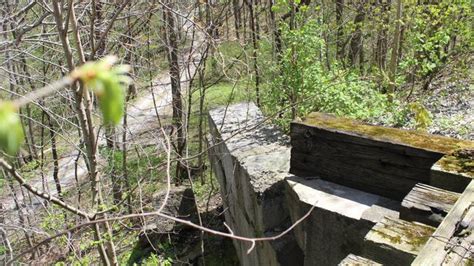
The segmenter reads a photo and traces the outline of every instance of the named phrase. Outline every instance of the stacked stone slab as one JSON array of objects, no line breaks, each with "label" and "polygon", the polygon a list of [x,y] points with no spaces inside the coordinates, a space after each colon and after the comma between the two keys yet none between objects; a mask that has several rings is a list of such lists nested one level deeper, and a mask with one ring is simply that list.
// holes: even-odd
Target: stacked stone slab
[{"label": "stacked stone slab", "polygon": [[314,206],[313,210],[300,227],[295,229],[297,241],[305,254],[305,265],[338,265],[349,253],[362,254],[364,250],[364,238],[371,228],[384,217],[398,217],[397,202],[380,196],[319,179],[307,179],[295,176],[287,177],[286,201],[293,222],[295,222]]},{"label": "stacked stone slab", "polygon": [[[219,182],[225,209],[226,223],[236,235],[248,237],[275,236],[312,210],[308,217],[284,237],[274,241],[259,242],[249,254],[249,242],[233,241],[242,265],[346,265],[352,261],[368,261],[372,263],[397,264],[395,257],[407,265],[416,257],[435,228],[418,222],[436,225],[447,215],[459,195],[451,191],[462,192],[473,177],[464,168],[452,167],[459,157],[452,158],[452,152],[460,148],[474,147],[473,143],[419,133],[366,125],[349,119],[338,118],[324,114],[313,114],[305,121],[292,123],[291,130],[291,149],[289,139],[276,128],[268,123],[258,108],[253,103],[242,103],[212,110],[209,117],[210,143],[209,154],[213,169]],[[403,198],[403,213],[398,213]]]},{"label": "stacked stone slab", "polygon": [[353,254],[349,254],[346,258],[339,263],[339,266],[344,266],[363,265],[378,266],[382,265],[366,258],[358,256]]},{"label": "stacked stone slab", "polygon": [[400,211],[400,217],[408,221],[415,221],[437,227],[444,219],[458,199],[460,195],[459,193],[448,191],[435,187],[424,184],[417,184],[404,199],[402,203],[402,207]]},{"label": "stacked stone slab", "polygon": [[[310,179],[316,177],[343,185],[397,200],[403,200],[401,216],[404,220],[386,216],[382,221],[378,221],[365,236],[362,253],[365,257],[386,265],[407,265],[413,262],[419,254],[423,254],[424,262],[430,261],[429,265],[434,265],[432,258],[445,256],[441,250],[450,248],[439,243],[439,234],[458,242],[465,255],[456,257],[456,261],[466,261],[465,257],[474,253],[468,243],[474,227],[473,221],[465,222],[468,232],[460,242],[459,237],[453,236],[455,221],[459,224],[469,216],[468,199],[474,198],[473,167],[474,142],[449,138],[413,131],[369,125],[350,119],[314,112],[302,121],[291,123],[291,142],[292,146],[290,172]],[[436,256],[430,256],[430,247],[440,250]],[[429,225],[440,225],[434,234],[436,228]],[[461,197],[456,192],[463,192]],[[441,263],[441,259],[436,260]]]},{"label": "stacked stone slab", "polygon": [[417,132],[385,127],[368,125],[352,119],[336,117],[331,115],[320,113],[313,113],[301,122],[295,122],[291,124],[291,173],[302,176],[317,176],[327,180],[387,197],[397,200],[402,200],[417,183],[435,184],[440,187],[456,188],[457,192],[464,190],[471,178],[457,174],[455,178],[442,170],[432,171],[432,166],[443,157],[461,149],[474,148],[473,142],[438,136]]},{"label": "stacked stone slab", "polygon": [[[209,127],[211,133],[209,154],[213,169],[219,182],[221,195],[224,203],[226,223],[236,235],[253,238],[278,234],[289,225],[287,208],[283,201],[284,197],[284,178],[288,175],[289,165],[289,139],[273,126],[265,122],[265,119],[257,107],[252,103],[242,103],[210,111]],[[233,241],[242,265],[288,265],[295,262],[301,261],[304,256],[294,240],[293,235],[289,234],[282,239],[272,242],[258,242],[254,250],[247,255],[251,243],[240,241]]]},{"label": "stacked stone slab", "polygon": [[305,180],[288,173],[289,169],[290,155],[289,139],[276,128],[268,123],[257,107],[251,103],[242,103],[212,110],[209,117],[210,138],[210,147],[209,154],[213,169],[217,177],[224,202],[226,222],[236,235],[248,237],[274,236],[298,220],[314,205],[314,210],[308,218],[282,239],[270,242],[258,242],[254,250],[248,254],[249,242],[233,241],[242,265],[322,265],[326,264],[335,265],[350,253],[361,253],[364,235],[374,224],[386,215],[398,218],[397,203],[387,198],[321,180]]}]

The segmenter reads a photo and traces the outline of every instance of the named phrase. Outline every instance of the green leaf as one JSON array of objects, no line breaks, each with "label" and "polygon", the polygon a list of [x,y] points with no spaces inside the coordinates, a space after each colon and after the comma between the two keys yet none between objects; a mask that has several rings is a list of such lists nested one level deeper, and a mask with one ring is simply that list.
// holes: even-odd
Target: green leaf
[{"label": "green leaf", "polygon": [[17,107],[13,103],[9,102],[0,102],[0,149],[9,155],[14,156],[18,151],[24,140],[24,135],[22,127],[20,118],[17,112]]},{"label": "green leaf", "polygon": [[96,62],[88,62],[74,72],[74,75],[83,81],[86,87],[92,90],[97,96],[100,108],[103,116],[103,120],[106,125],[115,125],[119,123],[124,114],[125,96],[125,90],[124,86],[131,83],[131,78],[126,75],[129,71],[130,67],[126,65],[121,65],[113,66],[117,58],[112,56],[108,56]]},{"label": "green leaf", "polygon": [[104,123],[108,125],[111,124],[115,125],[119,123],[124,113],[125,96],[124,90],[119,78],[114,76],[112,73],[102,73],[97,77],[97,81],[100,85],[101,93],[96,93],[99,101],[99,106],[102,112],[103,116]]}]

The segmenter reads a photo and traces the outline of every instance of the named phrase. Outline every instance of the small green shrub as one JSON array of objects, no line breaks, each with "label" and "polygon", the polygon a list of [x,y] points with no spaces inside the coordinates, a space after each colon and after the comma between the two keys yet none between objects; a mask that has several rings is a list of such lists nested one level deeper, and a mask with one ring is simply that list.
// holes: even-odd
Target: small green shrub
[{"label": "small green shrub", "polygon": [[387,110],[388,101],[387,96],[379,92],[376,88],[376,84],[368,80],[364,80],[355,72],[341,70],[337,65],[333,65],[332,69],[328,70],[320,60],[321,56],[325,51],[325,43],[321,37],[319,24],[313,20],[308,22],[299,29],[291,30],[285,25],[282,29],[282,39],[287,45],[283,52],[280,65],[276,70],[279,74],[275,74],[276,78],[269,89],[263,93],[265,112],[272,114],[283,109],[277,122],[286,127],[291,119],[306,115],[310,112],[317,111],[349,116],[354,118],[366,120],[380,116]]}]

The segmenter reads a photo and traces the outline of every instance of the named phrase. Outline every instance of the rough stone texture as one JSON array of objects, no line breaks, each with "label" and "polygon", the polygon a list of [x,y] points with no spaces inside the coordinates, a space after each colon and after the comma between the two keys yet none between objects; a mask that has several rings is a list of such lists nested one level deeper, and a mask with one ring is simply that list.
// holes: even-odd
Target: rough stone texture
[{"label": "rough stone texture", "polygon": [[[410,132],[396,130],[398,142],[380,136],[378,132],[392,132],[394,130],[363,125],[364,132],[375,130],[376,138],[350,132],[352,127],[345,124],[343,130],[335,130],[293,123],[292,131],[291,168],[304,177],[289,174],[290,152],[289,139],[276,128],[268,123],[255,105],[251,103],[242,103],[212,110],[209,117],[210,137],[210,160],[219,182],[224,203],[226,222],[236,235],[250,237],[275,236],[297,221],[314,206],[313,212],[289,234],[275,241],[258,242],[254,250],[248,255],[249,243],[240,241],[233,242],[242,265],[337,265],[341,262],[359,264],[357,255],[388,265],[409,265],[435,229],[430,226],[398,219],[401,199],[419,182],[433,183],[433,163],[460,144],[470,146],[472,142],[415,134],[413,146],[406,145],[402,142],[411,139]],[[419,210],[434,207],[430,212],[449,211],[449,207],[434,204],[430,202],[434,194],[445,199],[446,193],[426,185],[419,186],[405,198],[405,208],[413,212],[413,201]],[[469,157],[466,162],[456,163],[452,160],[439,164],[448,175],[434,180],[441,185],[447,185],[454,174],[447,170],[465,171],[470,165]],[[422,145],[435,141],[434,148],[425,149]],[[455,188],[462,189],[463,184],[458,182]],[[319,115],[329,121],[334,118]],[[419,205],[421,198],[427,207]],[[457,161],[465,158],[457,156]]]},{"label": "rough stone texture", "polygon": [[390,218],[386,217],[372,228],[365,238],[365,246],[364,257],[376,259],[376,260],[384,265],[409,265],[412,263],[419,251],[433,233],[436,228],[415,222],[409,222],[394,218]]},{"label": "rough stone texture", "polygon": [[389,199],[319,179],[306,179],[290,175],[287,179],[287,202],[293,222],[302,217],[312,206],[316,206],[310,216],[304,221],[302,225],[295,228],[295,233],[298,243],[305,253],[305,265],[336,265],[350,253],[361,254],[365,236],[372,226],[385,216],[398,217],[398,203]]},{"label": "rough stone texture", "polygon": [[358,265],[366,265],[377,266],[382,265],[378,263],[369,259],[354,255],[355,254],[349,254],[347,257],[338,264],[339,266]]},{"label": "rough stone texture", "polygon": [[[209,115],[210,139],[211,148],[209,153],[213,168],[219,181],[222,196],[226,210],[225,214],[227,223],[236,235],[251,237],[259,237],[277,234],[288,226],[288,213],[283,203],[283,181],[287,174],[289,167],[289,139],[275,127],[266,123],[262,114],[253,103],[243,103],[212,110]],[[289,264],[302,259],[303,255],[294,241],[294,237],[290,235],[276,241],[268,242],[258,242],[254,250],[250,254],[246,254],[250,246],[247,242],[233,241],[242,265],[270,265]],[[293,252],[284,256],[285,252],[290,250]]]},{"label": "rough stone texture", "polygon": [[402,207],[400,210],[400,218],[409,221],[414,221],[433,226],[437,226],[441,223],[458,199],[461,194],[454,192],[441,189],[420,183],[416,185],[404,199],[402,203]]},{"label": "rough stone texture", "polygon": [[[461,158],[457,156],[449,155],[444,156],[432,166],[431,170],[430,181],[430,185],[448,190],[454,191],[460,193],[464,191],[469,183],[474,179],[474,170],[472,164],[473,159],[474,161],[474,153],[472,150],[469,158]],[[472,165],[468,166],[470,161]]]}]

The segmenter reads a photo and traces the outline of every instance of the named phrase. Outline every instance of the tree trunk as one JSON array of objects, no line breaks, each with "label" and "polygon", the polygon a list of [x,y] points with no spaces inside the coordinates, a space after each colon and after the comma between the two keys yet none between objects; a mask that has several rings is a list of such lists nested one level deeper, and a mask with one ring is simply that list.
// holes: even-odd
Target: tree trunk
[{"label": "tree trunk", "polygon": [[240,0],[233,0],[233,4],[234,22],[236,38],[240,40],[240,36],[239,32],[241,27],[242,20],[241,13],[240,9],[241,10]]},{"label": "tree trunk", "polygon": [[[126,101],[123,120],[122,146],[122,177],[125,183],[126,188],[128,192],[127,197],[127,209],[129,214],[133,214],[132,203],[132,197],[131,193],[132,189],[129,178],[128,174],[127,161],[128,156],[127,153],[128,149],[127,144],[127,104],[131,97],[133,97],[133,89],[129,87],[129,90]],[[121,199],[122,195],[120,195]]]},{"label": "tree trunk", "polygon": [[57,151],[56,139],[54,125],[52,121],[50,116],[46,113],[46,117],[48,121],[48,125],[50,134],[51,145],[53,161],[53,177],[58,195],[58,199],[64,200],[62,193],[62,189],[59,178],[59,159]]},{"label": "tree trunk", "polygon": [[[35,139],[33,129],[33,122],[32,124],[33,119],[31,111],[31,107],[28,103],[25,107],[27,114],[28,118],[29,118],[27,123],[28,125],[28,137],[30,141],[32,156],[34,159],[38,159],[38,156],[35,143]],[[26,60],[23,54],[21,56],[21,63],[23,70],[23,71],[32,91],[36,90],[34,85],[27,67]]]},{"label": "tree trunk", "polygon": [[362,23],[364,22],[366,14],[365,9],[365,5],[366,1],[362,1],[359,5],[357,9],[357,13],[354,19],[355,30],[352,34],[350,45],[350,52],[349,56],[350,64],[354,67],[358,65],[362,68],[363,60],[363,51],[362,28]]},{"label": "tree trunk", "polygon": [[268,0],[268,4],[269,22],[269,27],[268,25],[269,31],[273,32],[273,40],[272,44],[273,58],[277,58],[278,54],[281,54],[281,38],[279,34],[279,31],[277,27],[275,17],[275,13],[273,10],[273,0]]},{"label": "tree trunk", "polygon": [[183,110],[180,81],[180,69],[179,65],[177,35],[175,25],[175,19],[173,13],[169,10],[173,7],[171,1],[167,0],[166,2],[167,6],[163,8],[163,16],[165,23],[165,37],[168,61],[169,63],[169,72],[171,79],[172,101],[172,111],[173,123],[177,131],[176,140],[176,152],[178,157],[176,168],[176,173],[177,183],[181,183],[186,170],[182,163],[180,161],[186,144],[186,140],[184,136],[183,121]]},{"label": "tree trunk", "polygon": [[343,31],[343,14],[344,0],[336,0],[336,22],[337,26],[336,41],[337,46],[336,53],[337,58],[339,61],[343,61],[345,54],[344,48]]},{"label": "tree trunk", "polygon": [[[128,146],[127,145],[127,126],[128,128],[127,119],[127,106],[129,101],[135,97],[137,90],[134,84],[130,84],[128,88],[124,110],[123,122],[122,145],[122,179],[128,192],[126,200],[127,200],[127,209],[129,214],[133,214],[132,203],[132,197],[131,193],[132,189],[128,174],[127,161]],[[126,64],[134,65],[132,61],[133,57],[133,50],[128,50],[125,59]],[[130,17],[127,17],[127,25],[129,32],[132,32],[132,27],[130,23]],[[127,42],[132,48],[133,35],[127,38]],[[150,42],[148,40],[147,45],[148,50],[149,48]],[[150,19],[148,16],[147,23],[149,25]],[[118,197],[122,198],[121,194],[113,197]],[[135,70],[132,68],[132,72]]]},{"label": "tree trunk", "polygon": [[90,40],[91,50],[92,52],[90,56],[89,60],[94,60],[98,56],[99,56],[104,52],[105,48],[105,42],[100,43],[96,43],[96,41],[100,41],[102,33],[100,29],[104,19],[103,16],[103,3],[98,0],[92,0],[91,6],[92,8],[91,21]]},{"label": "tree trunk", "polygon": [[[399,51],[401,32],[401,21],[400,21],[402,17],[402,0],[398,0],[397,3],[396,21],[393,40],[392,45],[391,57],[388,74],[389,78],[389,82],[388,88],[386,92],[390,94],[394,93],[395,85],[396,69],[398,65]],[[391,95],[390,98],[388,99],[391,99]]]},{"label": "tree trunk", "polygon": [[[324,47],[320,49],[322,54],[324,51],[324,57],[327,70],[331,70],[331,58],[329,46],[330,41],[329,40],[329,32],[325,30],[322,33],[322,37],[324,41]],[[329,23],[328,13],[324,4],[324,0],[321,3],[321,10],[320,8],[322,20],[322,25],[328,25]]]},{"label": "tree trunk", "polygon": [[[79,86],[75,83],[72,87],[75,98],[75,106],[81,130],[82,130],[86,148],[87,156],[87,161],[91,185],[92,203],[95,208],[99,208],[102,204],[102,200],[100,184],[100,178],[97,171],[97,160],[96,153],[97,149],[96,134],[93,124],[92,115],[92,106],[91,97],[89,91],[84,91],[83,87]],[[52,1],[54,18],[61,43],[63,48],[69,71],[72,71],[75,67],[72,50],[68,37],[68,33],[65,28],[59,1],[57,0]],[[115,248],[112,240],[105,241],[108,247],[106,250],[102,237],[101,224],[94,224],[94,238],[98,243],[98,251],[103,264],[117,264],[117,259],[115,255]],[[84,55],[82,52],[82,47],[76,25],[77,21],[74,14],[74,6],[70,6],[69,9],[70,20],[75,34],[77,49],[79,55],[79,59],[82,64],[85,60]],[[103,225],[108,232],[108,221]],[[105,215],[98,215],[97,220],[106,216]]]},{"label": "tree trunk", "polygon": [[246,45],[247,42],[247,26],[246,28],[247,20],[247,12],[245,6],[246,5],[242,5],[241,10],[243,13],[243,18],[241,26],[242,26],[243,32],[243,40]]},{"label": "tree trunk", "polygon": [[375,55],[375,60],[377,65],[380,70],[385,70],[386,66],[387,44],[388,43],[387,38],[388,38],[387,33],[387,27],[389,24],[389,13],[391,4],[391,0],[379,0],[378,2],[380,6],[380,15],[382,18],[382,23],[379,30],[377,34],[377,39]]},{"label": "tree trunk", "polygon": [[253,48],[253,64],[255,76],[256,103],[258,107],[259,105],[260,107],[260,90],[259,92],[260,76],[258,66],[258,61],[257,57],[258,47],[257,38],[258,38],[256,30],[254,11],[254,5],[253,0],[245,0],[249,10],[249,15],[251,32]]}]

